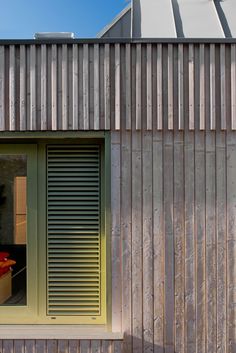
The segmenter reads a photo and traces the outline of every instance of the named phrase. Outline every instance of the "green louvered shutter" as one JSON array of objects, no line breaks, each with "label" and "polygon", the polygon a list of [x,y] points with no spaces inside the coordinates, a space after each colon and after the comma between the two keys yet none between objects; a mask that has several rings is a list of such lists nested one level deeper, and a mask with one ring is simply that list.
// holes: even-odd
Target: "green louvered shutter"
[{"label": "green louvered shutter", "polygon": [[49,145],[47,149],[47,188],[48,216],[47,220],[48,234],[48,315],[59,315],[64,316],[72,315],[95,316],[101,313],[101,250],[100,225],[100,145]]}]

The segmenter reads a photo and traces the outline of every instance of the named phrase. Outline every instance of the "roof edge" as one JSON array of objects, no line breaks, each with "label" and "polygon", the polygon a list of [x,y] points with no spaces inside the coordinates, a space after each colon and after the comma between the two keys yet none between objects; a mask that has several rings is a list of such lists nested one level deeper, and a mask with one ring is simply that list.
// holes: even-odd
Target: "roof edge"
[{"label": "roof edge", "polygon": [[159,44],[236,44],[236,38],[113,38],[82,38],[80,39],[47,39],[43,40],[29,39],[0,39],[0,46],[8,45],[59,45],[66,44],[70,45],[77,44],[150,44],[154,43]]},{"label": "roof edge", "polygon": [[130,11],[132,6],[131,3],[130,3],[108,24],[96,35],[96,38],[100,38],[108,32],[128,11]]}]

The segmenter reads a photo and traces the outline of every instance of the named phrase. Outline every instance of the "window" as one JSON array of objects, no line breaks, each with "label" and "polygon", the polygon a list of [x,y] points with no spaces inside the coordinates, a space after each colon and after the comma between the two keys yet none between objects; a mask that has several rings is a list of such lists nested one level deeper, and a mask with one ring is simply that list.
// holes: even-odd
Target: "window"
[{"label": "window", "polygon": [[[7,323],[16,322],[21,318],[22,322],[26,322],[32,317],[36,317],[37,299],[37,290],[38,286],[37,277],[37,194],[37,160],[37,149],[35,145],[1,145],[0,152],[0,188],[1,192],[0,197],[0,265],[1,270],[0,275],[0,291],[1,295],[0,308],[0,319],[2,323]],[[17,228],[20,205],[19,196],[25,198],[27,206],[25,218],[27,226],[22,231],[18,232]],[[27,190],[23,190],[24,195],[21,196],[17,185],[19,178],[26,178],[27,182]],[[16,263],[14,265],[10,264],[12,260]]]},{"label": "window", "polygon": [[84,142],[79,144],[71,140],[63,143],[59,140],[55,141],[39,142],[34,145],[0,145],[0,152],[0,212],[0,254],[6,254],[2,262],[11,264],[5,274],[0,275],[0,293],[5,292],[5,297],[0,298],[0,323],[9,323],[98,324],[106,324],[106,253],[105,220],[105,188],[104,147],[100,140],[95,143]]}]

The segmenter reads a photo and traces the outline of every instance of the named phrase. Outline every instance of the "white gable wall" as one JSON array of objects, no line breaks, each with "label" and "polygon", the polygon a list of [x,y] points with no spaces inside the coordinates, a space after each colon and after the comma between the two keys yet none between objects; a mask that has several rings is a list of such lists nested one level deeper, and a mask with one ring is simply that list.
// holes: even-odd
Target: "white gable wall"
[{"label": "white gable wall", "polygon": [[205,0],[172,0],[175,13],[176,25],[177,31],[181,32],[180,31],[180,27],[182,27],[183,36],[187,38],[224,38],[224,33],[213,1]]},{"label": "white gable wall", "polygon": [[215,38],[236,37],[236,0],[142,0],[133,0],[112,22],[101,31],[98,37],[107,38],[191,38]]},{"label": "white gable wall", "polygon": [[137,38],[154,38],[158,37],[167,38],[173,38],[177,37],[176,32],[172,4],[171,0],[133,0],[133,14],[132,33],[132,37]]}]

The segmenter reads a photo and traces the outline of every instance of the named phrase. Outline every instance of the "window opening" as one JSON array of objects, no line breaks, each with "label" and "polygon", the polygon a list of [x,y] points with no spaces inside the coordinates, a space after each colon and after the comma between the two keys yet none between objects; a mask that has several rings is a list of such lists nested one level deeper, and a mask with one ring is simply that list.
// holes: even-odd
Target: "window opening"
[{"label": "window opening", "polygon": [[24,155],[0,155],[0,218],[0,305],[26,305],[27,301],[27,265],[26,252],[27,244],[26,219],[27,215],[26,198],[27,157]]}]

